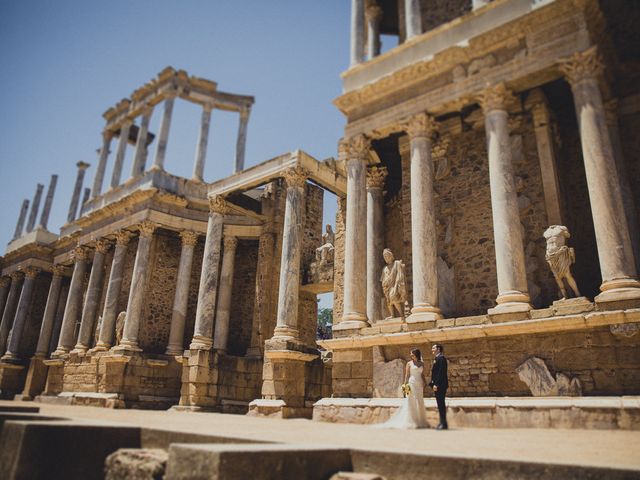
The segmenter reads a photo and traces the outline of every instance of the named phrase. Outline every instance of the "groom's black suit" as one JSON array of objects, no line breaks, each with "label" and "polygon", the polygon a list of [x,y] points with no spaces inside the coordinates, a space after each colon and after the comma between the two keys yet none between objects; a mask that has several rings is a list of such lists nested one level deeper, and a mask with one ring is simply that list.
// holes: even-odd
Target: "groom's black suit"
[{"label": "groom's black suit", "polygon": [[438,408],[441,428],[448,428],[446,417],[446,413],[445,396],[448,385],[447,361],[442,352],[435,357],[432,366],[430,387],[437,386],[437,391],[434,392]]}]

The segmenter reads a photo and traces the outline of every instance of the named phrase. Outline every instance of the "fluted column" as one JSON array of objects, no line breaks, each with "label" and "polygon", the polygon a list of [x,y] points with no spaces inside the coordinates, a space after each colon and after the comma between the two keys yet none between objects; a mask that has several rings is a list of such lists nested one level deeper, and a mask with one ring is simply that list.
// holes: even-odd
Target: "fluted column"
[{"label": "fluted column", "polygon": [[213,107],[210,103],[203,105],[200,128],[199,138],[196,153],[192,178],[194,181],[203,182],[205,178],[203,178],[206,159],[207,148],[208,144],[208,139],[210,127],[211,114]]},{"label": "fluted column", "polygon": [[409,39],[418,35],[422,34],[422,26],[421,11],[420,0],[404,0],[405,4],[405,14],[406,34],[406,38]]},{"label": "fluted column", "polygon": [[367,57],[369,60],[379,55],[380,55],[381,46],[380,37],[380,25],[383,13],[382,9],[379,5],[371,4],[366,9],[367,33]]},{"label": "fluted column", "polygon": [[112,176],[110,187],[113,189],[120,185],[122,170],[125,158],[127,144],[128,144],[130,128],[132,124],[131,120],[127,120],[121,125],[116,156],[113,167]]},{"label": "fluted column", "polygon": [[250,112],[250,107],[246,106],[240,110],[239,126],[236,147],[236,156],[234,173],[240,172],[244,169],[246,145],[247,129]]},{"label": "fluted column", "polygon": [[26,229],[27,233],[33,231],[37,217],[44,185],[38,183],[37,186],[36,192],[34,196],[28,221]]},{"label": "fluted column", "polygon": [[413,300],[411,315],[407,320],[408,323],[435,320],[441,317],[438,305],[437,239],[435,207],[433,187],[434,179],[434,170],[431,156],[432,140],[436,127],[434,119],[423,112],[411,118],[406,127],[410,142],[411,222],[412,256]]},{"label": "fluted column", "polygon": [[362,220],[366,218],[366,167],[370,146],[369,140],[362,134],[348,141],[345,145],[347,157],[346,163],[347,175],[347,202],[345,244],[344,290],[344,313],[340,328],[359,328],[367,325],[366,306],[366,287],[367,283],[366,274],[366,223]]},{"label": "fluted column", "polygon": [[24,229],[24,225],[27,215],[30,203],[28,199],[24,199],[21,208],[19,216],[14,234],[13,240],[17,239],[17,238],[21,237]]},{"label": "fluted column", "polygon": [[178,269],[176,285],[173,307],[168,346],[167,345],[166,355],[182,355],[184,348],[184,336],[185,322],[188,305],[188,296],[191,277],[194,249],[198,239],[198,233],[191,231],[184,231],[179,234],[182,240],[182,247]]},{"label": "fluted column", "polygon": [[153,108],[148,106],[143,111],[140,127],[139,127],[135,153],[133,164],[132,162],[131,179],[144,173],[147,156],[147,144],[149,124],[153,112]]},{"label": "fluted column", "polygon": [[352,0],[351,19],[351,28],[350,63],[351,67],[361,63],[364,61],[364,39],[365,17],[365,0]]},{"label": "fluted column", "polygon": [[496,301],[497,305],[495,309],[490,309],[490,313],[524,312],[530,310],[526,273],[524,250],[512,161],[511,145],[509,136],[507,107],[515,100],[512,94],[502,83],[486,90],[480,98],[480,102],[484,111],[489,167],[489,171],[498,287],[499,291]]},{"label": "fluted column", "polygon": [[91,165],[81,161],[76,164],[78,170],[76,179],[68,213],[67,221],[68,223],[73,222],[76,218],[79,203],[86,169]]},{"label": "fluted column", "polygon": [[383,265],[382,252],[384,248],[384,231],[383,190],[386,177],[388,173],[386,167],[375,167],[368,168],[366,181],[367,191],[367,294],[366,310],[368,319],[373,322],[384,318],[381,307],[381,302],[383,295],[380,279]]},{"label": "fluted column", "polygon": [[273,338],[281,338],[295,340],[299,340],[299,332],[297,324],[300,277],[300,264],[303,235],[302,227],[304,223],[304,190],[308,172],[301,167],[295,167],[283,172],[287,187],[283,233],[276,325]]},{"label": "fluted column", "polygon": [[39,358],[45,358],[48,352],[54,326],[55,318],[58,307],[63,276],[65,270],[63,266],[55,264],[52,268],[52,280],[50,286],[44,313],[35,354]]},{"label": "fluted column", "polygon": [[24,270],[25,276],[13,324],[7,343],[7,351],[2,357],[2,361],[6,361],[10,362],[19,360],[20,346],[27,318],[27,314],[31,306],[34,287],[37,276],[41,270],[33,267],[28,267]]},{"label": "fluted column", "polygon": [[139,225],[139,239],[133,271],[130,289],[122,338],[117,348],[124,350],[142,351],[138,344],[138,338],[145,297],[145,293],[149,268],[149,263],[154,230],[158,227],[155,223],[147,220],[143,222]]},{"label": "fluted column", "polygon": [[572,89],[582,144],[582,148],[602,278],[601,294],[596,297],[596,302],[604,302],[624,300],[636,300],[640,298],[640,283],[636,278],[636,272],[627,222],[625,217],[619,177],[615,165],[614,153],[607,125],[598,79],[603,67],[595,46],[586,51],[578,53],[560,65]]},{"label": "fluted column", "polygon": [[95,198],[101,194],[102,190],[107,161],[110,151],[110,146],[113,136],[113,132],[105,130],[102,135],[103,139],[103,143],[100,152],[99,159],[94,178],[92,193],[92,198]]},{"label": "fluted column", "polygon": [[94,351],[104,351],[113,346],[115,333],[115,325],[118,313],[118,301],[121,290],[123,279],[123,275],[128,245],[132,235],[126,230],[120,230],[115,234],[116,242],[103,310],[101,327],[97,344]]},{"label": "fluted column", "polygon": [[223,240],[224,250],[222,260],[221,273],[214,333],[214,339],[213,348],[224,352],[227,350],[229,333],[229,323],[232,297],[236,247],[238,242],[236,237],[225,236]]},{"label": "fluted column", "polygon": [[54,174],[51,177],[42,213],[39,224],[39,228],[47,229],[49,217],[56,188],[58,176]]},{"label": "fluted column", "polygon": [[162,118],[155,157],[153,166],[150,168],[153,170],[164,170],[164,166],[171,121],[171,120],[176,93],[171,93],[166,96],[164,103],[163,117]]},{"label": "fluted column", "polygon": [[62,323],[57,349],[53,352],[52,357],[62,356],[68,353],[73,347],[75,343],[74,334],[74,329],[81,311],[83,296],[83,289],[87,266],[88,251],[83,247],[78,247],[72,252],[72,257],[74,261],[74,267]]},{"label": "fluted column", "polygon": [[5,353],[7,346],[7,340],[14,321],[14,319],[21,291],[22,282],[24,275],[22,272],[14,272],[10,274],[11,280],[11,284],[5,305],[3,311],[2,319],[0,323],[0,355]]},{"label": "fluted column", "polygon": [[96,319],[96,314],[102,291],[105,255],[110,247],[110,243],[103,239],[96,242],[94,256],[82,313],[81,322],[78,338],[75,348],[76,351],[85,351],[90,348]]},{"label": "fluted column", "polygon": [[222,196],[216,195],[209,197],[210,210],[199,286],[194,335],[189,349],[209,350],[213,345],[213,335],[214,315],[216,307],[216,299],[218,288],[218,278],[220,258],[220,246],[223,230],[224,216],[228,211],[228,205]]}]

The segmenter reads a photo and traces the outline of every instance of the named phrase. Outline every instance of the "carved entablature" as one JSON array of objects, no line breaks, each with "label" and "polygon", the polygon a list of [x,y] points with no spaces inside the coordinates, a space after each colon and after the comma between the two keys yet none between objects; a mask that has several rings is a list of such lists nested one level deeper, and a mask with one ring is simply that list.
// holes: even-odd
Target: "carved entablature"
[{"label": "carved entablature", "polygon": [[568,82],[573,86],[585,80],[597,80],[602,74],[604,70],[604,65],[596,46],[594,46],[584,51],[576,53],[570,57],[561,61],[559,65],[559,69],[565,76]]},{"label": "carved entablature", "polygon": [[304,168],[300,166],[296,166],[288,169],[282,172],[282,176],[285,180],[288,187],[292,187],[303,188],[310,173]]}]

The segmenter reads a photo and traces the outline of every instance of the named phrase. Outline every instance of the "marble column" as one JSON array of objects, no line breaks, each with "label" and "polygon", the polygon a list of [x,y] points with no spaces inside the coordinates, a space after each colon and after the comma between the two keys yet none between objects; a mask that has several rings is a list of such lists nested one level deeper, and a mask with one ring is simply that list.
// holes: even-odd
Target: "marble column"
[{"label": "marble column", "polygon": [[99,160],[95,174],[92,191],[92,198],[95,198],[101,194],[102,190],[108,156],[110,152],[110,146],[113,136],[113,132],[106,130],[102,133],[103,143],[100,152]]},{"label": "marble column", "polygon": [[309,173],[303,168],[298,166],[285,171],[282,175],[286,182],[287,188],[285,208],[280,272],[276,324],[273,337],[295,341],[299,340],[299,332],[297,324],[299,296],[301,252],[302,248],[305,200],[305,184]]},{"label": "marble column", "polygon": [[422,34],[422,24],[420,0],[404,0],[405,4],[405,13],[406,35],[407,40],[418,35]]},{"label": "marble column", "polygon": [[72,257],[74,261],[74,267],[70,285],[59,339],[57,349],[52,353],[52,357],[57,357],[65,355],[72,349],[75,344],[74,331],[81,311],[83,298],[83,290],[87,266],[87,261],[88,253],[85,247],[77,247],[72,253]]},{"label": "marble column", "polygon": [[93,260],[83,310],[82,309],[81,323],[77,341],[74,350],[83,352],[88,350],[91,346],[96,319],[96,315],[102,291],[105,255],[110,247],[110,243],[104,239],[96,241]]},{"label": "marble column", "polygon": [[131,178],[137,177],[144,174],[147,156],[147,144],[149,124],[153,111],[153,107],[148,106],[143,109],[142,116],[137,138],[134,159],[133,163],[132,163]]},{"label": "marble column", "polygon": [[502,313],[525,312],[531,309],[527,285],[525,259],[517,195],[515,184],[508,124],[508,107],[516,100],[502,83],[484,91],[480,99],[485,118],[493,222],[498,288],[499,292],[496,301],[497,305],[494,309],[490,309],[489,313]]},{"label": "marble column", "polygon": [[27,233],[33,231],[37,218],[39,208],[42,194],[44,187],[44,185],[38,183],[37,186],[36,192],[34,196],[28,220],[26,229]]},{"label": "marble column", "polygon": [[185,322],[188,305],[188,297],[191,278],[194,249],[198,239],[198,234],[193,231],[184,230],[180,234],[182,241],[182,247],[177,275],[176,288],[173,305],[171,322],[168,346],[165,353],[168,355],[182,355],[184,348],[184,336]]},{"label": "marble column", "polygon": [[129,134],[132,123],[130,120],[126,120],[121,126],[119,136],[118,145],[114,162],[110,187],[112,189],[118,187],[121,181],[122,171],[123,166],[126,154],[126,149],[129,139]]},{"label": "marble column", "polygon": [[365,0],[352,0],[351,17],[350,50],[350,66],[352,67],[363,62],[364,60],[364,40],[365,18]]},{"label": "marble column", "polygon": [[113,346],[115,335],[115,326],[118,313],[117,308],[123,280],[123,275],[128,245],[131,238],[130,232],[124,230],[120,230],[115,233],[116,243],[108,282],[103,311],[101,327],[97,344],[94,351],[104,351]]},{"label": "marble column", "polygon": [[138,338],[142,316],[145,298],[145,294],[149,270],[150,256],[154,230],[158,227],[155,223],[147,220],[139,224],[139,237],[138,244],[131,282],[122,338],[117,348],[123,350],[138,351],[142,351],[138,344]]},{"label": "marble column", "polygon": [[24,225],[29,208],[30,203],[28,199],[24,199],[21,208],[13,239],[14,240],[21,237],[24,229]]},{"label": "marble column", "polygon": [[367,280],[366,310],[368,319],[373,322],[384,318],[381,306],[381,301],[384,297],[380,280],[384,261],[382,255],[384,247],[384,232],[383,189],[388,172],[385,167],[374,166],[368,169],[366,182],[367,190],[367,258],[366,276]]},{"label": "marble column", "polygon": [[20,353],[20,346],[27,318],[28,312],[31,306],[34,287],[37,276],[41,270],[33,267],[27,267],[24,272],[25,276],[12,328],[8,338],[6,353],[1,357],[2,361],[18,361]]},{"label": "marble column", "polygon": [[204,172],[210,127],[211,113],[214,105],[208,103],[208,104],[203,105],[198,143],[195,158],[192,179],[198,182],[204,182],[204,177],[203,179]]},{"label": "marble column", "polygon": [[22,282],[24,275],[22,272],[14,272],[10,274],[11,280],[11,284],[3,312],[2,319],[0,323],[0,356],[6,352],[8,336],[13,324],[19,299],[21,292]]},{"label": "marble column", "polygon": [[45,201],[41,217],[40,216],[39,228],[47,229],[49,217],[56,188],[58,175],[53,174],[51,177],[50,183],[47,191],[47,195]]},{"label": "marble column", "polygon": [[366,9],[367,33],[367,58],[370,60],[379,55],[381,50],[380,33],[380,25],[383,13],[382,9],[379,5],[371,4]]},{"label": "marble column", "polygon": [[640,299],[640,283],[636,278],[636,272],[627,222],[625,216],[620,184],[612,144],[606,122],[606,117],[598,81],[603,67],[595,46],[584,52],[580,52],[561,64],[561,68],[571,86],[573,94],[580,133],[586,175],[602,277],[601,294],[595,298],[596,302],[608,302]]},{"label": "marble column", "polygon": [[220,282],[216,314],[213,348],[222,352],[226,352],[228,344],[229,330],[229,325],[231,306],[236,249],[238,241],[236,237],[229,236],[225,236],[223,240],[224,249],[223,254],[222,261]]},{"label": "marble column", "polygon": [[3,313],[6,305],[11,283],[11,277],[7,276],[2,276],[0,279],[0,322],[2,317],[1,313]]},{"label": "marble column", "polygon": [[244,170],[245,156],[246,143],[247,129],[250,112],[250,107],[246,106],[240,110],[239,126],[237,138],[235,166],[234,173]]},{"label": "marble column", "polygon": [[85,174],[85,170],[91,165],[81,161],[76,164],[78,170],[76,179],[68,213],[67,221],[68,223],[73,222],[76,218],[80,196],[82,189]]},{"label": "marble column", "polygon": [[164,170],[164,165],[170,128],[173,109],[176,93],[171,93],[166,95],[164,103],[164,108],[157,145],[155,157],[153,166],[150,168],[153,170]]},{"label": "marble column", "polygon": [[432,138],[435,132],[436,126],[434,119],[425,113],[421,113],[411,118],[406,127],[410,145],[410,193],[411,215],[413,301],[411,316],[407,319],[407,323],[429,321],[441,318],[440,310],[438,306],[437,238],[436,219],[434,195],[434,169],[431,155],[432,145]]},{"label": "marble column", "polygon": [[210,210],[201,272],[193,340],[190,345],[189,349],[210,350],[213,345],[213,335],[214,315],[216,308],[216,299],[217,295],[221,244],[223,230],[224,216],[228,212],[229,208],[227,203],[221,195],[209,196],[209,206]]},{"label": "marble column", "polygon": [[52,280],[50,286],[44,313],[35,354],[35,357],[41,358],[45,358],[48,353],[54,326],[56,313],[58,309],[58,305],[64,272],[65,268],[59,264],[52,267]]},{"label": "marble column", "polygon": [[340,328],[359,328],[367,326],[366,305],[366,288],[367,284],[366,273],[366,237],[366,205],[366,167],[369,154],[370,142],[363,134],[353,138],[345,144],[347,158],[346,162],[347,178],[347,203],[345,241],[344,294],[344,311],[342,320]]}]

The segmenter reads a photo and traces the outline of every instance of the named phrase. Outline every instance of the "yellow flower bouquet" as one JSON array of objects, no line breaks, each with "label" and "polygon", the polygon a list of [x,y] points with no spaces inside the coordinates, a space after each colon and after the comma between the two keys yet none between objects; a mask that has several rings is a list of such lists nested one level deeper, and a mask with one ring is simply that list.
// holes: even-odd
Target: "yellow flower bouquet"
[{"label": "yellow flower bouquet", "polygon": [[402,383],[401,389],[402,387],[402,392],[404,397],[408,396],[411,391],[411,388],[409,384],[407,383],[403,384]]}]

